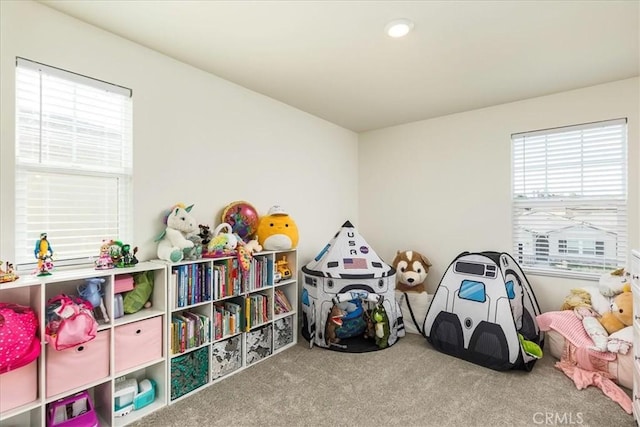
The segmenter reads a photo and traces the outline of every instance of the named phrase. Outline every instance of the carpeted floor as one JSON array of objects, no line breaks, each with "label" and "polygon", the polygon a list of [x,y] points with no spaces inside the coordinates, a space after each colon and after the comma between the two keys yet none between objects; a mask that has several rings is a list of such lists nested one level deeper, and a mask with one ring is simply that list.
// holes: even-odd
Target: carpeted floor
[{"label": "carpeted floor", "polygon": [[497,372],[436,352],[421,336],[409,334],[391,348],[370,353],[348,354],[317,348],[309,349],[306,341],[301,338],[296,346],[227,378],[140,420],[134,426],[332,426],[515,426],[568,425],[620,427],[637,425],[632,417],[595,387],[577,391],[573,382],[553,366],[556,361],[549,355],[538,361],[532,372]]}]

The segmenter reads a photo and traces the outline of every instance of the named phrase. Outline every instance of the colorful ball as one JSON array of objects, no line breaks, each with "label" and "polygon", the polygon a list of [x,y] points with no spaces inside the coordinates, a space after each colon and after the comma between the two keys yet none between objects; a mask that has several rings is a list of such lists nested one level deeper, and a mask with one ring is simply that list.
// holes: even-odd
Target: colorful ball
[{"label": "colorful ball", "polygon": [[233,232],[237,234],[245,241],[250,240],[256,233],[259,221],[259,216],[256,209],[249,203],[244,201],[235,201],[226,206],[222,213],[221,217],[222,221],[231,225]]}]

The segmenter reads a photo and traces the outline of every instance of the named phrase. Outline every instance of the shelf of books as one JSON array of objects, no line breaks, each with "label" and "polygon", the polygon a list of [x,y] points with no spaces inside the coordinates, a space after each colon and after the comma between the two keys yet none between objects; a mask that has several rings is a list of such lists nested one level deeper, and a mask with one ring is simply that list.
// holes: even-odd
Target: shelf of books
[{"label": "shelf of books", "polygon": [[167,352],[170,356],[168,368],[170,403],[173,403],[257,362],[278,353],[295,344],[297,340],[297,253],[294,249],[285,251],[266,251],[254,254],[249,269],[243,270],[235,256],[201,259],[167,264],[169,304]]}]

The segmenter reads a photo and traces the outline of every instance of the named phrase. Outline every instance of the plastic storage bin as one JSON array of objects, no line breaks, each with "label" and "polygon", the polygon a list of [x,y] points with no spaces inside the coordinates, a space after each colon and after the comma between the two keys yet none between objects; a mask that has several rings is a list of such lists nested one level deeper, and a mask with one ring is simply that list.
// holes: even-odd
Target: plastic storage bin
[{"label": "plastic storage bin", "polygon": [[69,349],[57,351],[47,344],[46,355],[46,396],[50,397],[67,391],[93,382],[109,376],[110,344],[110,330],[97,332],[96,338],[90,341]]},{"label": "plastic storage bin", "polygon": [[35,401],[37,397],[38,382],[37,371],[38,358],[27,365],[0,375],[0,413],[10,410],[22,405]]},{"label": "plastic storage bin", "polygon": [[114,332],[115,352],[115,371],[118,373],[130,368],[158,359],[162,358],[162,316],[158,316],[152,318],[116,327]]}]

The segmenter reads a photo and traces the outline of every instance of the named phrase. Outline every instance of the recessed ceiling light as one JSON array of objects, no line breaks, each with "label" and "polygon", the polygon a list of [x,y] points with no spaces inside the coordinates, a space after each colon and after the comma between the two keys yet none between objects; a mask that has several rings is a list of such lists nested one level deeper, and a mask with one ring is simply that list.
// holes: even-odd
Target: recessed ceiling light
[{"label": "recessed ceiling light", "polygon": [[385,31],[390,37],[397,38],[402,37],[408,34],[414,26],[413,22],[407,19],[397,19],[388,23],[385,27]]}]

